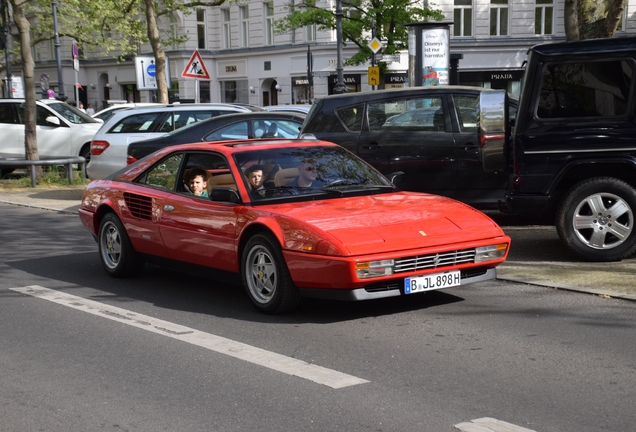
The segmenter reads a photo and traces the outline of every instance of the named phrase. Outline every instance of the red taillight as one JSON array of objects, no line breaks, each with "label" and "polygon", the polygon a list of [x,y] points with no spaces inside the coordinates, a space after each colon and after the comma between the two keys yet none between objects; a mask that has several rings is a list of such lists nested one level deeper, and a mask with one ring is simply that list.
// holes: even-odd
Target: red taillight
[{"label": "red taillight", "polygon": [[97,140],[93,140],[91,143],[91,155],[100,155],[108,148],[110,144],[106,141]]},{"label": "red taillight", "polygon": [[127,155],[127,165],[130,165],[136,162],[137,160],[136,158],[130,155]]}]

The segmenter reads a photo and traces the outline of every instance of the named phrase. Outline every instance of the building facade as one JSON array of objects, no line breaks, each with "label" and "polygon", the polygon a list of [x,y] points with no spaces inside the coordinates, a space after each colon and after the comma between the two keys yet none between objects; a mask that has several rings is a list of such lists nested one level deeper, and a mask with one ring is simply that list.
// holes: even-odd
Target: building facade
[{"label": "building facade", "polygon": [[[232,102],[259,105],[276,105],[309,103],[313,98],[331,94],[336,83],[337,49],[335,31],[321,31],[312,26],[280,34],[274,32],[274,22],[287,14],[288,0],[275,0],[225,4],[220,7],[203,7],[188,15],[176,13],[159,20],[162,31],[178,36],[187,35],[190,40],[181,44],[163,47],[168,58],[171,101]],[[519,93],[524,61],[529,47],[539,43],[564,40],[564,0],[440,0],[424,4],[442,11],[450,27],[450,56],[458,59],[458,84],[471,85],[505,89],[514,94]],[[110,58],[81,58],[78,72],[74,70],[71,54],[72,41],[62,37],[62,78],[65,94],[73,103],[76,93],[85,106],[92,104],[97,110],[108,104],[108,100],[151,102],[157,100],[154,90],[139,90],[134,60],[120,63]],[[46,42],[32,48],[36,69],[36,78],[46,78],[50,88],[59,92],[54,44]],[[367,75],[368,65],[343,66],[344,80],[350,92],[371,90]],[[381,86],[386,88],[403,86],[406,80],[409,56],[404,52],[398,62],[392,62]],[[196,49],[210,75],[209,81],[180,77]],[[617,36],[623,34],[636,34],[636,0],[628,0]],[[142,45],[139,50],[140,55],[152,56],[150,45]],[[335,0],[318,0],[324,8],[335,8]],[[355,53],[350,45],[343,48],[344,60]],[[313,75],[308,77],[309,58],[312,62]],[[21,72],[17,67],[14,76]]]}]

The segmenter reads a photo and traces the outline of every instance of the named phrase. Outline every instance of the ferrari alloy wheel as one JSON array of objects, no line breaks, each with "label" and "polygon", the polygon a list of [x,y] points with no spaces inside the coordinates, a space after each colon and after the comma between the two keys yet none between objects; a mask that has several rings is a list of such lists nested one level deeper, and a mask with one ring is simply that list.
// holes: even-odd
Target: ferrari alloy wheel
[{"label": "ferrari alloy wheel", "polygon": [[636,209],[636,190],[625,182],[614,178],[600,177],[584,181],[574,186],[566,196],[557,215],[557,230],[560,237],[569,248],[584,258],[591,261],[614,261],[626,258],[636,250],[636,235],[634,213]]},{"label": "ferrari alloy wheel", "polygon": [[102,264],[107,273],[114,277],[127,277],[138,273],[143,268],[144,262],[135,251],[125,230],[119,218],[111,213],[105,215],[100,224],[98,239],[98,247]]},{"label": "ferrari alloy wheel", "polygon": [[250,299],[257,309],[263,312],[272,314],[286,312],[296,307],[300,299],[299,291],[292,281],[280,247],[276,238],[271,233],[260,233],[250,238],[244,248],[241,266],[243,282]]}]

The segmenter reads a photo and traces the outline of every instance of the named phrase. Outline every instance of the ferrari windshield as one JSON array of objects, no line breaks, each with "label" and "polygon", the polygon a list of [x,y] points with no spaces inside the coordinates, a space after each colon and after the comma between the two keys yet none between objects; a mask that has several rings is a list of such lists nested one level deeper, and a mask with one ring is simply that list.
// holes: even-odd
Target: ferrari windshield
[{"label": "ferrari windshield", "polygon": [[255,197],[276,197],[292,195],[323,194],[333,194],[338,196],[353,191],[392,190],[393,186],[384,176],[356,156],[339,146],[306,146],[302,147],[280,147],[236,153],[235,160],[242,173],[248,189],[256,193]]}]

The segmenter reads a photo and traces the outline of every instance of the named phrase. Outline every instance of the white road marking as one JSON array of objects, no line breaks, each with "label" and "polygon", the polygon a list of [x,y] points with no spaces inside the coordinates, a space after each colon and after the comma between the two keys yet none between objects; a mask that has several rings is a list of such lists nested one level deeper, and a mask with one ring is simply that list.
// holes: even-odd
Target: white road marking
[{"label": "white road marking", "polygon": [[473,420],[470,422],[466,422],[454,425],[455,428],[465,432],[535,432],[535,431],[525,428],[516,425],[492,418],[481,418]]},{"label": "white road marking", "polygon": [[35,285],[31,286],[11,288],[11,290],[49,301],[122,323],[185,342],[219,353],[233,357],[287,374],[299,377],[336,389],[370,382],[363,379],[303,361],[271,352],[242,343],[194,329],[119,308]]}]

